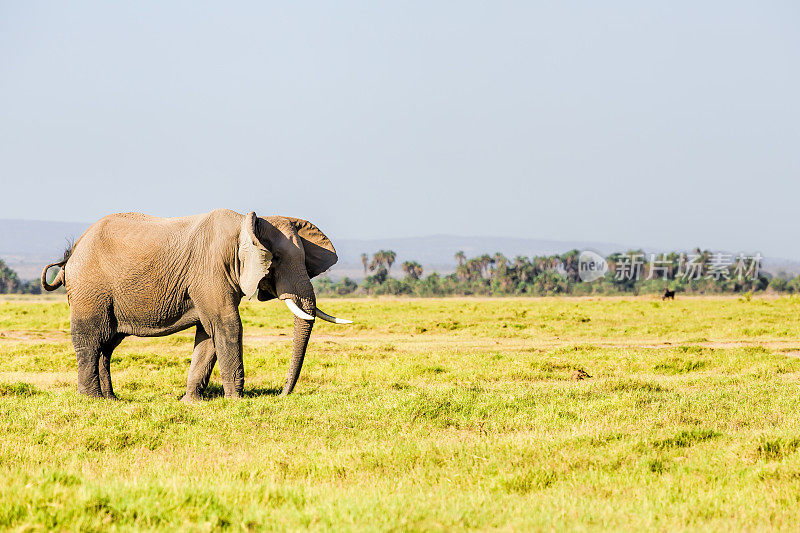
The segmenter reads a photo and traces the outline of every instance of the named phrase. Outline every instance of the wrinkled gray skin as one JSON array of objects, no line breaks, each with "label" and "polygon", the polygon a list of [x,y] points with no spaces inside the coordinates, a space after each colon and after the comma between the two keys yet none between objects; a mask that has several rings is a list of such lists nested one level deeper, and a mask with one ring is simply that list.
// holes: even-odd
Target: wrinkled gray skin
[{"label": "wrinkled gray skin", "polygon": [[[109,365],[113,350],[127,335],[146,337],[167,335],[195,326],[196,334],[184,401],[198,400],[207,386],[214,364],[218,361],[225,397],[240,397],[243,391],[242,326],[238,310],[241,297],[257,295],[262,301],[274,298],[291,299],[305,312],[314,317],[316,302],[310,279],[337,262],[336,252],[327,237],[308,221],[278,216],[257,218],[253,212],[244,215],[228,210],[216,210],[206,214],[177,218],[161,218],[135,213],[109,215],[90,227],[61,262],[46,267],[41,277],[44,287],[51,291],[64,283],[70,307],[72,341],[77,355],[79,392],[91,396],[115,399]],[[294,317],[293,355],[282,394],[289,394],[296,384],[302,365],[313,322]],[[54,265],[63,267],[51,285],[45,281],[47,269]]]}]

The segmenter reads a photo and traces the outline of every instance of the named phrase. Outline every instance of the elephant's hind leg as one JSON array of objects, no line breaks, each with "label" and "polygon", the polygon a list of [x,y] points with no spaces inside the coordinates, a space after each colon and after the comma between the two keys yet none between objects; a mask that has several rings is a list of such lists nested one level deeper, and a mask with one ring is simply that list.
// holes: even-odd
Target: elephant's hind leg
[{"label": "elephant's hind leg", "polygon": [[[78,372],[78,391],[82,394],[100,398],[104,397],[100,376],[100,360],[102,348],[114,337],[111,316],[103,301],[87,303],[87,299],[74,300],[71,309],[71,336],[77,358]],[[108,383],[110,387],[110,377]]]},{"label": "elephant's hind leg", "polygon": [[120,343],[123,339],[125,335],[117,334],[109,341],[101,347],[101,353],[98,366],[100,386],[103,397],[107,399],[117,399],[113,389],[110,373],[110,362],[113,351]]},{"label": "elephant's hind leg", "polygon": [[103,397],[100,381],[99,372],[99,361],[101,353],[101,343],[99,338],[90,331],[82,331],[82,328],[78,330],[73,325],[72,339],[77,358],[78,372],[78,392],[84,395],[101,398]]},{"label": "elephant's hind leg", "polygon": [[190,368],[187,380],[187,390],[182,400],[186,402],[200,400],[209,383],[210,377],[217,359],[216,353],[213,341],[202,326],[198,325],[196,330],[195,345],[191,360]]}]

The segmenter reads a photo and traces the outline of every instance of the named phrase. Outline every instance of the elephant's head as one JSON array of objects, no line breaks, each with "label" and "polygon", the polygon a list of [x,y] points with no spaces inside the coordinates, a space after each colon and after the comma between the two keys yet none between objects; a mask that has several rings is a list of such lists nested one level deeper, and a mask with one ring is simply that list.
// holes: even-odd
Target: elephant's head
[{"label": "elephant's head", "polygon": [[280,216],[256,217],[255,213],[251,212],[244,216],[239,236],[240,286],[242,293],[250,299],[255,294],[262,301],[278,298],[284,301],[289,309],[295,314],[294,326],[293,354],[282,395],[290,394],[297,382],[315,317],[337,323],[351,323],[349,321],[330,316],[317,309],[314,291],[310,280],[336,263],[338,258],[334,248],[329,239],[313,224],[304,220]]}]

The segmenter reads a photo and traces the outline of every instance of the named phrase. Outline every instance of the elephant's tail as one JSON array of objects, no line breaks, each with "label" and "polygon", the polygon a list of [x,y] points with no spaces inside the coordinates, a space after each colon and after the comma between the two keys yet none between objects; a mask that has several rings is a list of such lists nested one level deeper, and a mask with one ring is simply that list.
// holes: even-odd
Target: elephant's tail
[{"label": "elephant's tail", "polygon": [[[48,291],[52,291],[63,285],[64,279],[64,270],[63,268],[66,263],[65,261],[59,261],[61,262],[52,263],[46,266],[43,271],[41,277],[41,282],[44,289]],[[54,279],[52,284],[47,282],[47,273],[49,269],[54,266],[62,267],[61,269]]]},{"label": "elephant's tail", "polygon": [[[41,276],[41,282],[44,289],[48,291],[53,291],[65,284],[65,272],[64,268],[72,253],[73,245],[67,246],[67,248],[61,261],[49,264],[44,269]],[[47,282],[47,272],[52,266],[57,266],[61,268],[51,284]]]}]

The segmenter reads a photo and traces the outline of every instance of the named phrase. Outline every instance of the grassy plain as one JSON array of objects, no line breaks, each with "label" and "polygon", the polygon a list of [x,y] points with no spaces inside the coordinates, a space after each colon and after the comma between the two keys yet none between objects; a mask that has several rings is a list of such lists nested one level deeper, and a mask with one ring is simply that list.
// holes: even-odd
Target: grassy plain
[{"label": "grassy plain", "polygon": [[[318,322],[295,394],[277,398],[288,365],[292,320],[279,303],[243,304],[247,399],[228,402],[213,385],[206,403],[180,404],[192,346],[192,332],[155,339],[127,339],[113,355],[112,374],[119,402],[92,400],[79,396],[65,301],[0,300],[0,528],[24,530],[191,530],[334,529],[339,530],[580,529],[795,529],[800,519],[800,298],[680,298],[672,303],[649,298],[521,299],[333,299],[320,302],[326,311],[358,321],[351,327]],[[570,378],[579,369],[592,377],[580,380]]]}]

